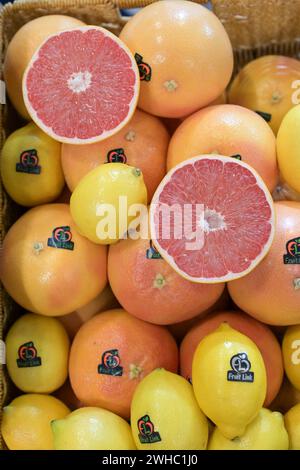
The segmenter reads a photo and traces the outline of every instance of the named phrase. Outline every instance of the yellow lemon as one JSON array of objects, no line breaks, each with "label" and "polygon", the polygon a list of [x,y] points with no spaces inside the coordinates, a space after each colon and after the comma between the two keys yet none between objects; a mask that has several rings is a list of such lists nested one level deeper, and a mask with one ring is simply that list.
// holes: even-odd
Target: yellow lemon
[{"label": "yellow lemon", "polygon": [[49,395],[29,394],[18,396],[8,406],[4,407],[1,428],[2,435],[7,447],[11,450],[54,450],[50,421],[63,418],[71,411],[59,400]]},{"label": "yellow lemon", "polygon": [[107,410],[94,407],[84,407],[73,412],[64,419],[59,419],[52,422],[52,430],[54,438],[54,445],[56,450],[136,450],[129,424],[122,418],[115,414]]},{"label": "yellow lemon", "polygon": [[282,349],[284,364],[285,371],[288,378],[291,383],[296,389],[300,391],[300,325],[288,327],[285,333],[282,345]]},{"label": "yellow lemon", "polygon": [[290,444],[289,448],[292,450],[300,450],[300,403],[291,408],[285,415],[284,418],[285,422],[285,426],[287,430],[289,436]]},{"label": "yellow lemon", "polygon": [[277,137],[277,153],[279,169],[283,178],[290,187],[300,193],[300,141],[299,137],[300,133],[300,105],[297,105],[286,114],[279,129]]},{"label": "yellow lemon", "polygon": [[1,170],[2,180],[5,188],[10,197],[19,204],[25,206],[33,206],[53,201],[59,196],[64,186],[64,178],[61,163],[61,144],[57,142],[43,132],[34,123],[30,123],[11,134],[5,142],[2,150],[1,159]]},{"label": "yellow lemon", "polygon": [[215,428],[209,441],[208,450],[288,450],[289,446],[289,439],[288,434],[284,426],[284,422],[282,414],[278,412],[274,412],[263,408],[256,417],[247,427],[244,434],[231,440],[224,437],[218,428]]},{"label": "yellow lemon", "polygon": [[256,345],[246,336],[233,329],[227,324],[223,322],[218,329],[204,338],[199,344],[194,355],[192,367],[193,386],[196,398],[202,410],[218,427],[221,433],[230,440],[244,434],[246,426],[256,417],[264,402],[266,394],[266,372],[262,356]]},{"label": "yellow lemon", "polygon": [[57,319],[40,315],[30,313],[22,316],[13,324],[8,333],[6,339],[7,366],[8,372],[12,380],[21,391],[34,393],[50,393],[59,388],[65,382],[68,372],[69,341],[68,336],[62,324]]},{"label": "yellow lemon", "polygon": [[[110,244],[115,242],[124,236],[131,226],[138,215],[136,210],[139,210],[135,204],[147,205],[147,192],[142,173],[139,169],[122,163],[107,163],[96,168],[83,177],[74,191],[71,198],[70,205],[71,213],[80,233],[92,241],[99,244]],[[144,211],[148,211],[145,206]]]},{"label": "yellow lemon", "polygon": [[187,380],[180,376],[162,369],[156,369],[145,377],[140,383],[136,389],[132,402],[131,409],[131,423],[132,431],[137,448],[141,450],[156,450],[160,449],[169,450],[201,450],[206,449],[208,437],[208,423],[206,418],[200,409],[194,396],[192,387]]}]

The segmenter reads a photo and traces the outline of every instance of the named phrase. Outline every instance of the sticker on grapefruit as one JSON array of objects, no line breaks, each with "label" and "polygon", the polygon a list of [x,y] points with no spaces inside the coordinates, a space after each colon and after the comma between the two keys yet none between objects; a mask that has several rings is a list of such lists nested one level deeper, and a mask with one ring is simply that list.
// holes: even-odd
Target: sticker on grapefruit
[{"label": "sticker on grapefruit", "polygon": [[31,117],[42,130],[55,139],[61,142],[80,144],[96,142],[104,139],[116,133],[130,120],[136,107],[139,93],[139,71],[133,55],[122,41],[104,28],[93,26],[84,26],[50,35],[35,53],[24,74],[23,81],[23,94],[26,107]]},{"label": "sticker on grapefruit", "polygon": [[182,276],[190,281],[208,283],[229,281],[243,276],[252,271],[266,255],[271,246],[274,235],[274,212],[272,198],[261,177],[247,164],[236,159],[218,155],[202,155],[185,161],[174,167],[164,178],[158,187],[153,197],[150,208],[150,223],[151,237],[155,246],[164,259]]}]

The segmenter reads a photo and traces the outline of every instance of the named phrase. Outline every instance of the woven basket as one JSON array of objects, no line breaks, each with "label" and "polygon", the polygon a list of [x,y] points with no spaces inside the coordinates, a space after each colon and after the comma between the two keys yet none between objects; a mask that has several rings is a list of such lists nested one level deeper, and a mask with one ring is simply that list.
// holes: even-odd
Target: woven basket
[{"label": "woven basket", "polygon": [[[251,60],[259,56],[272,53],[300,57],[300,0],[211,0],[213,10],[223,23],[230,37],[235,52],[235,71]],[[2,42],[1,61],[2,64],[8,43],[19,28],[28,21],[40,16],[51,14],[63,14],[76,17],[88,24],[101,25],[118,35],[126,20],[121,16],[120,9],[142,7],[156,0],[20,0],[12,4],[5,5],[0,14],[0,33]],[[0,244],[9,227],[21,213],[22,209],[14,204],[0,188]],[[8,327],[20,312],[20,308],[9,299],[5,292],[0,290],[0,339],[2,339]],[[22,125],[19,117],[9,104],[0,106],[0,143],[1,149],[6,135]],[[0,419],[3,405],[17,393],[6,377],[4,367],[0,365]],[[0,435],[0,448],[4,447]],[[197,3],[206,3],[205,0],[197,0]]]}]

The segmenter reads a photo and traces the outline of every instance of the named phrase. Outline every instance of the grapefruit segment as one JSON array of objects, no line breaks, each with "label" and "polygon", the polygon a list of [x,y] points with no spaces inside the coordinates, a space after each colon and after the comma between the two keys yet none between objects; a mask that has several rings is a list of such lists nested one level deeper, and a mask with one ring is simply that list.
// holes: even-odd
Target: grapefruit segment
[{"label": "grapefruit segment", "polygon": [[133,56],[126,46],[118,38],[108,31],[100,27],[90,26],[84,26],[52,35],[41,45],[34,55],[25,72],[23,80],[23,94],[26,107],[32,119],[49,135],[59,141],[69,143],[88,143],[100,141],[114,134],[124,126],[130,119],[136,107],[139,91],[139,76],[138,69]]},{"label": "grapefruit segment", "polygon": [[[223,282],[241,277],[252,271],[268,252],[274,236],[274,216],[273,203],[270,193],[261,178],[248,164],[232,158],[218,155],[203,155],[185,161],[173,168],[164,178],[155,192],[150,208],[150,217],[151,237],[158,251],[175,270],[185,278],[195,282]],[[201,244],[191,246],[192,237],[196,232],[201,235]],[[165,226],[169,221],[169,227]],[[165,217],[168,212],[169,218]]]}]

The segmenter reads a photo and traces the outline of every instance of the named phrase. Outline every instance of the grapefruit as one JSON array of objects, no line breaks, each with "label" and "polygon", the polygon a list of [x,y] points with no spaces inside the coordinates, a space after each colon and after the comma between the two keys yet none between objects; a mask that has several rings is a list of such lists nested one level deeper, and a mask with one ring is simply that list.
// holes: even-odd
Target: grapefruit
[{"label": "grapefruit", "polygon": [[12,133],[5,142],[2,150],[0,167],[3,184],[6,190],[12,199],[19,204],[25,206],[33,206],[53,201],[59,196],[63,189],[65,182],[61,162],[61,145],[43,132],[34,123],[30,123]]},{"label": "grapefruit", "polygon": [[264,406],[268,406],[276,396],[280,388],[283,378],[283,363],[280,345],[272,331],[265,325],[255,320],[242,312],[225,311],[220,313],[211,314],[200,320],[187,334],[183,340],[180,347],[180,373],[184,378],[191,379],[193,355],[198,345],[202,339],[217,328],[221,323],[226,322],[234,329],[247,336],[256,344],[260,351],[264,360],[267,376],[267,393]]},{"label": "grapefruit", "polygon": [[208,104],[218,97],[225,89],[231,77],[233,66],[233,56],[231,44],[227,34],[219,19],[207,9],[195,3],[182,0],[166,0],[151,4],[142,9],[128,21],[121,32],[120,37],[128,46],[136,58],[140,73],[141,83],[141,90],[139,102],[139,107],[153,114],[165,117],[180,117],[185,116]]},{"label": "grapefruit", "polygon": [[108,283],[103,291],[94,299],[84,306],[71,313],[59,317],[59,321],[63,324],[70,338],[72,339],[82,325],[96,314],[102,311],[108,310],[119,306],[118,302],[113,293]]},{"label": "grapefruit", "polygon": [[138,69],[134,58],[126,46],[114,35],[104,28],[93,26],[84,26],[54,34],[47,38],[34,54],[23,76],[23,94],[25,105],[31,117],[43,131],[55,139],[62,142],[82,144],[95,142],[105,139],[119,131],[131,118],[135,109],[139,93],[139,80]]},{"label": "grapefruit", "polygon": [[299,324],[300,320],[300,257],[299,253],[300,241],[300,202],[280,201],[275,203],[276,221],[275,239],[267,256],[255,270],[240,280],[233,281],[228,284],[229,292],[233,300],[241,309],[262,322],[273,325],[288,325]]},{"label": "grapefruit", "polygon": [[116,162],[123,163],[140,168],[143,174],[150,201],[155,190],[165,173],[166,157],[169,138],[167,130],[159,119],[140,110],[136,110],[131,120],[123,129],[113,136],[101,142],[81,146],[68,144],[62,144],[62,165],[66,181],[70,190],[73,191],[81,179],[90,171],[102,163]]},{"label": "grapefruit", "polygon": [[266,120],[276,135],[284,115],[294,106],[293,94],[297,94],[297,90],[293,87],[293,83],[300,79],[300,61],[294,58],[276,55],[267,55],[254,60],[248,63],[238,74],[233,81],[228,93],[228,99],[229,103],[240,105],[260,113]]},{"label": "grapefruit", "polygon": [[13,37],[8,46],[4,62],[4,67],[3,72],[8,95],[14,107],[24,119],[31,120],[23,100],[22,87],[22,80],[24,72],[34,53],[37,49],[48,36],[54,33],[68,29],[83,26],[83,22],[75,18],[63,15],[46,15],[34,19],[23,25],[16,33]]},{"label": "grapefruit", "polygon": [[193,283],[183,278],[177,273],[172,268],[164,259],[151,258],[152,253],[150,240],[139,238],[138,240],[126,239],[110,247],[108,259],[108,274],[111,287],[120,304],[133,315],[143,320],[157,324],[170,324],[189,319],[204,312],[216,302],[224,289],[224,283],[206,285]]},{"label": "grapefruit", "polygon": [[255,268],[269,251],[274,235],[274,225],[273,202],[265,184],[259,176],[248,164],[230,157],[215,155],[203,155],[185,161],[174,167],[164,178],[156,190],[150,206],[150,229],[153,242],[159,252],[180,275],[193,282],[224,282],[244,276]]},{"label": "grapefruit", "polygon": [[92,318],[81,327],[76,336],[71,347],[69,369],[71,385],[76,396],[85,406],[93,406],[102,407],[120,415],[125,418],[129,418],[131,401],[135,388],[141,380],[155,368],[163,367],[172,372],[177,372],[178,358],[177,346],[171,334],[163,327],[147,323],[132,316],[121,308],[104,312]]},{"label": "grapefruit", "polygon": [[85,305],[93,299],[103,290],[107,281],[106,269],[107,257],[105,246],[97,246],[78,234],[70,214],[69,206],[65,204],[50,204],[36,207],[27,212],[11,227],[6,236],[3,243],[0,275],[4,286],[11,297],[24,308],[29,311],[49,316],[59,316],[75,310]]},{"label": "grapefruit", "polygon": [[250,110],[238,106],[225,104],[202,109],[186,119],[180,126],[172,137],[168,149],[167,168],[169,169],[181,162],[197,155],[215,153],[230,156],[236,156],[253,167],[263,179],[270,191],[274,189],[278,179],[278,172],[276,158],[276,140],[272,131],[262,117]]}]

